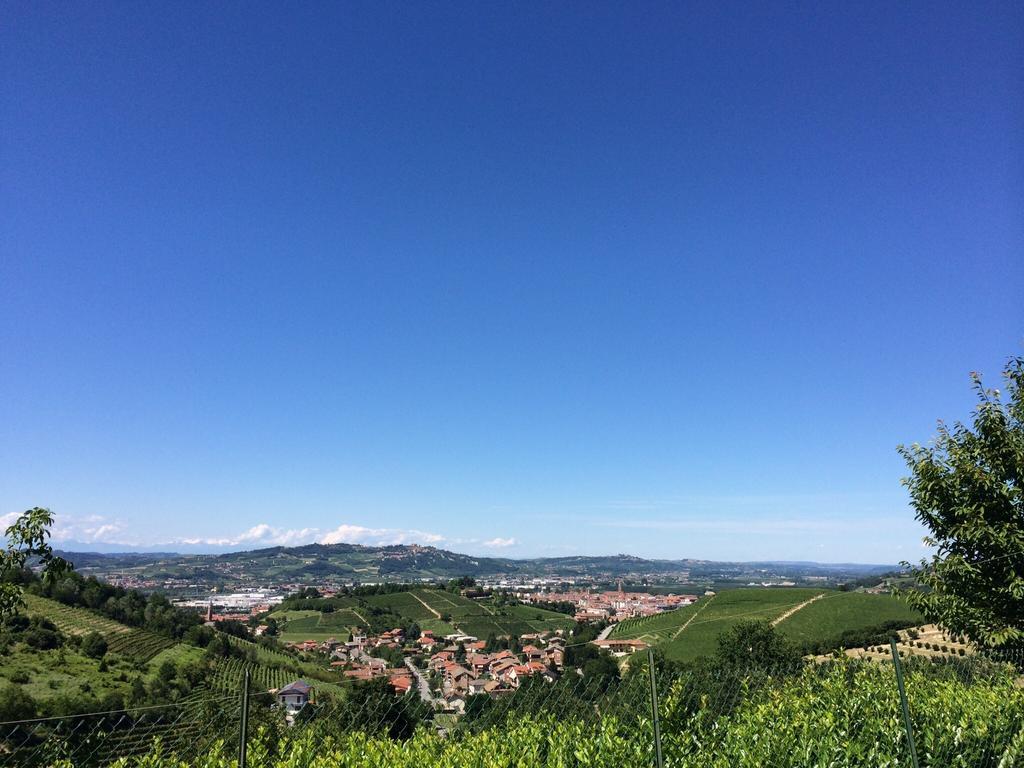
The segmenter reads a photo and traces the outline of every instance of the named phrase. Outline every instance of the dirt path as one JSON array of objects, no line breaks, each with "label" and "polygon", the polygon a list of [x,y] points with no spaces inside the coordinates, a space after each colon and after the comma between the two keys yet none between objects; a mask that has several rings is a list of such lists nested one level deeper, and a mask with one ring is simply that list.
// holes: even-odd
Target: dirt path
[{"label": "dirt path", "polygon": [[714,599],[715,595],[711,595],[703,605],[699,607],[689,619],[673,634],[671,639],[675,640],[690,624]]},{"label": "dirt path", "polygon": [[351,607],[351,612],[355,615],[369,628],[370,624],[358,611]]},{"label": "dirt path", "polygon": [[824,597],[826,593],[821,593],[810,599],[791,608],[775,619],[771,623],[773,627],[776,626],[807,606],[816,601]]},{"label": "dirt path", "polygon": [[417,595],[413,592],[409,593],[428,610],[433,613],[436,618],[440,620],[441,618],[441,614],[424,601]]}]

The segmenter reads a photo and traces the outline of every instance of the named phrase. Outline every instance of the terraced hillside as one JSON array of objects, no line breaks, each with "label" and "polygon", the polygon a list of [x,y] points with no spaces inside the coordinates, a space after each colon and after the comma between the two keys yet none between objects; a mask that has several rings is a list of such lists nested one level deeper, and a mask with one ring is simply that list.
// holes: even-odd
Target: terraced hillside
[{"label": "terraced hillside", "polygon": [[61,632],[70,635],[83,635],[94,631],[103,635],[108,644],[108,651],[145,663],[149,661],[162,651],[174,645],[174,640],[140,629],[129,627],[109,618],[85,609],[69,606],[54,600],[29,594],[24,595],[28,614],[45,616],[56,625]]},{"label": "terraced hillside", "polygon": [[54,623],[64,634],[81,635],[94,631],[107,636],[112,634],[130,632],[131,628],[114,620],[88,610],[67,605],[51,599],[26,593],[23,597],[29,615],[36,614],[44,616]]},{"label": "terraced hillside", "polygon": [[54,600],[25,594],[26,615],[46,617],[65,635],[79,636],[94,632],[101,634],[107,642],[107,652],[102,661],[85,655],[73,644],[57,649],[43,650],[26,647],[20,642],[10,646],[0,664],[0,685],[13,683],[38,702],[61,700],[70,695],[90,694],[100,701],[109,696],[128,696],[133,678],[150,680],[157,676],[160,666],[167,660],[177,663],[201,657],[203,651],[141,629],[130,627],[85,609],[68,606]]},{"label": "terraced hillside", "polygon": [[[9,649],[0,666],[0,685],[9,682],[18,685],[36,700],[44,702],[74,692],[87,691],[99,697],[115,694],[125,696],[130,693],[132,679],[139,677],[147,681],[156,678],[168,662],[177,667],[204,659],[204,650],[142,629],[130,627],[84,608],[71,607],[57,601],[29,594],[25,596],[27,615],[47,617],[65,635],[82,635],[97,631],[107,642],[107,653],[102,661],[84,655],[74,646],[51,650],[39,650],[16,644]],[[326,694],[343,695],[343,688],[335,683],[321,682],[317,678],[332,676],[324,664],[313,663],[239,638],[227,636],[232,644],[247,651],[248,659],[230,658],[212,661],[211,672],[198,688],[212,688],[231,693],[240,690],[244,669],[249,668],[253,687],[258,690],[274,688],[301,677],[314,681],[320,691]],[[342,612],[323,616],[332,619]]]}]

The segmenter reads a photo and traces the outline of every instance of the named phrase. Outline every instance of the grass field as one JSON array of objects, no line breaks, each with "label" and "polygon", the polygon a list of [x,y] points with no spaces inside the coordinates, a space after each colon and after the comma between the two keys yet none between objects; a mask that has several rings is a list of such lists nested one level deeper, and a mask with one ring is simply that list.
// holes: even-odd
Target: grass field
[{"label": "grass field", "polygon": [[837,639],[844,631],[872,628],[890,620],[924,623],[924,619],[904,602],[888,595],[873,595],[861,593],[848,592],[844,593],[831,593],[824,599],[812,603],[779,624],[778,629],[783,635],[797,642]]},{"label": "grass field", "polygon": [[422,631],[432,631],[436,637],[443,637],[456,632],[456,628],[452,624],[436,619],[425,619],[418,622]]},{"label": "grass field", "polygon": [[612,631],[612,638],[638,638],[660,646],[668,658],[685,662],[716,651],[718,635],[742,620],[772,620],[824,591],[819,589],[793,588],[741,588],[723,591],[712,597],[702,599],[696,604]]},{"label": "grass field", "polygon": [[[804,588],[740,588],[722,591],[713,597],[703,598],[694,605],[656,616],[622,622],[611,634],[612,638],[636,638],[660,647],[671,660],[687,661],[714,653],[721,633],[743,620],[779,620],[777,631],[795,642],[837,640],[844,631],[872,628],[890,620],[915,621],[921,618],[903,603],[889,596]],[[808,603],[783,619],[785,613]],[[820,594],[820,599],[806,603]]]},{"label": "grass field", "polygon": [[328,613],[321,613],[314,611],[296,611],[287,613],[295,618],[290,618],[279,628],[281,640],[285,642],[299,642],[307,640],[323,641],[332,637],[345,642],[349,633],[366,624],[353,609],[344,609]]},{"label": "grass field", "polygon": [[417,622],[437,618],[435,614],[425,606],[410,592],[399,592],[390,594],[371,596],[363,599],[370,605],[391,610],[405,617]]}]

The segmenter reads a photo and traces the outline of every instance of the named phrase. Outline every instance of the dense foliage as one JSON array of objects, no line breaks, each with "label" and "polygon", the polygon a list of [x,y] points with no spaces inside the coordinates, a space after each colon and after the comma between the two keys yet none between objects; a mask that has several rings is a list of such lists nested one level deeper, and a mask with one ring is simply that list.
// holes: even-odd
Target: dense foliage
[{"label": "dense foliage", "polygon": [[912,472],[905,480],[917,517],[931,532],[925,542],[938,549],[930,561],[924,561],[914,574],[923,588],[905,593],[912,605],[932,621],[988,647],[1024,643],[1024,358],[1010,361],[1004,372],[1008,397],[1003,401],[998,390],[985,390],[978,375],[973,375],[979,402],[973,418],[973,429],[958,422],[951,429],[940,423],[939,434],[931,448],[918,445],[899,448]]},{"label": "dense foliage", "polygon": [[22,604],[21,591],[25,578],[25,568],[30,559],[38,561],[44,582],[49,583],[57,579],[70,570],[71,564],[55,554],[49,543],[50,529],[53,524],[53,515],[48,509],[36,507],[21,514],[5,531],[6,545],[0,552],[0,616],[14,614]]},{"label": "dense foliage", "polygon": [[[740,685],[733,691],[736,704],[725,712],[695,705],[685,676],[670,683],[661,706],[663,745],[667,764],[681,768],[761,768],[895,768],[909,763],[892,666],[838,660],[827,665],[810,665],[797,675],[769,681],[751,691]],[[584,712],[524,715],[504,722],[500,727],[454,732],[444,737],[422,726],[406,738],[396,739],[378,731],[338,729],[328,719],[306,723],[285,733],[261,727],[249,743],[250,764],[278,768],[358,768],[440,766],[590,768],[653,765],[652,723],[640,699],[632,711],[614,710],[597,717]],[[963,675],[963,671],[937,665],[919,668],[911,665],[906,679],[921,765],[928,768],[1018,764],[1023,747],[1024,693],[1015,684],[1013,671],[995,666],[985,674]],[[181,763],[159,746],[144,758],[123,758],[117,768],[228,768],[235,765],[235,743],[226,740]]]}]

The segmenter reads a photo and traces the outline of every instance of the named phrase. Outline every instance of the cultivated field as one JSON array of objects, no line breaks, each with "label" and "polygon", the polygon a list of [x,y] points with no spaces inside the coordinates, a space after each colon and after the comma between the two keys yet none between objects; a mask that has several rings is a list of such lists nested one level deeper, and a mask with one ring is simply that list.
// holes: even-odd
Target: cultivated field
[{"label": "cultivated field", "polygon": [[797,642],[830,640],[839,637],[844,631],[870,629],[889,621],[919,622],[923,618],[904,602],[888,595],[878,595],[850,592],[827,593],[826,599],[822,599],[808,605],[779,624],[778,629],[781,634]]},{"label": "cultivated field", "polygon": [[846,631],[866,630],[889,621],[912,622],[921,618],[905,604],[890,596],[805,588],[742,588],[722,591],[713,596],[703,598],[696,604],[655,616],[624,621],[612,631],[610,638],[639,639],[662,648],[669,659],[687,661],[715,652],[720,634],[742,620],[764,620],[773,622],[781,634],[798,643],[836,640]]},{"label": "cultivated field", "polygon": [[81,635],[96,631],[106,637],[114,634],[131,632],[131,628],[111,619],[85,609],[65,605],[55,600],[25,593],[24,598],[29,616],[35,614],[44,616],[55,624],[62,633],[73,635]]},{"label": "cultivated field", "polygon": [[26,594],[24,597],[28,614],[44,616],[54,623],[61,632],[68,635],[81,635],[96,632],[104,636],[108,644],[108,652],[126,656],[143,663],[147,662],[164,650],[174,645],[174,641],[142,629],[132,628],[106,617],[83,608],[72,607],[51,599]]}]

